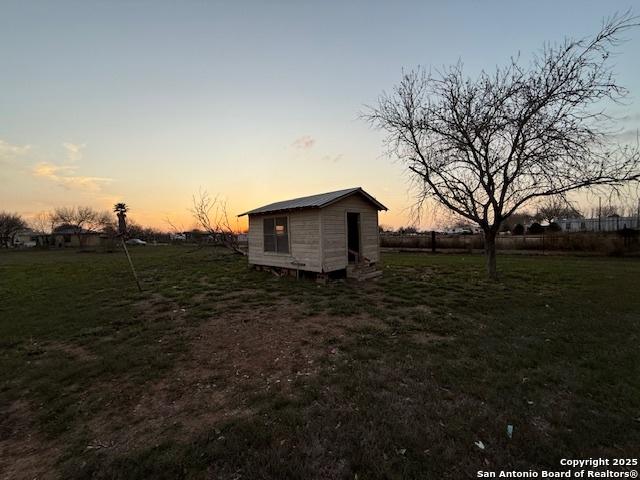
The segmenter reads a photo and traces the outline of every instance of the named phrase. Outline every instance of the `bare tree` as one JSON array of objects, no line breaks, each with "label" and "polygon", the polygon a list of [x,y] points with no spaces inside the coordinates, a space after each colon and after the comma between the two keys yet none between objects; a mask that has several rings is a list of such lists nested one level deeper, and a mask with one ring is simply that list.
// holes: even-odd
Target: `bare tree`
[{"label": "bare tree", "polygon": [[599,192],[598,198],[591,198],[592,211],[594,212],[594,217],[615,215],[626,216],[640,216],[640,192],[638,188],[640,185],[637,184],[617,191],[607,191]]},{"label": "bare tree", "polygon": [[179,237],[183,237],[185,229],[183,225],[182,224],[178,225],[168,216],[166,216],[165,221],[169,228],[170,236],[175,237],[173,238]]},{"label": "bare tree", "polygon": [[538,211],[534,218],[539,221],[545,221],[550,222],[565,218],[578,218],[583,216],[576,206],[567,200],[565,196],[560,195],[547,197],[538,207]]},{"label": "bare tree", "polygon": [[52,215],[53,222],[57,228],[64,227],[69,229],[77,236],[80,247],[84,246],[84,239],[83,234],[89,231],[99,231],[112,224],[111,216],[109,212],[102,212],[87,206],[82,206],[78,207],[57,207]]},{"label": "bare tree", "polygon": [[224,246],[239,254],[246,254],[238,246],[237,234],[232,227],[228,216],[226,202],[222,200],[217,196],[211,197],[206,190],[199,190],[198,194],[193,194],[191,212],[200,227],[206,231],[213,239],[214,243]]},{"label": "bare tree", "polygon": [[600,212],[600,215],[604,217],[617,216],[621,216],[621,211],[619,206],[615,205],[605,205],[607,206],[603,206]]},{"label": "bare tree", "polygon": [[12,244],[15,236],[20,230],[27,228],[27,224],[23,218],[17,213],[0,212],[0,245],[1,245],[7,248]]},{"label": "bare tree", "polygon": [[546,45],[524,66],[519,58],[512,58],[508,65],[492,73],[482,72],[476,80],[465,77],[461,62],[435,75],[420,69],[404,75],[392,94],[382,94],[376,108],[371,108],[365,116],[372,124],[386,132],[389,151],[405,162],[418,190],[420,204],[431,199],[477,224],[483,229],[488,275],[497,279],[495,239],[502,223],[521,207],[540,198],[598,186],[618,186],[640,178],[638,147],[621,146],[614,143],[613,118],[598,104],[604,101],[620,102],[628,92],[616,82],[610,66],[610,57],[625,31],[638,26],[637,19],[628,12],[606,20],[595,36],[578,40],[568,39],[558,45]]},{"label": "bare tree", "polygon": [[30,223],[32,228],[39,233],[43,233],[48,234],[53,230],[54,222],[53,216],[50,212],[42,211],[34,215]]}]

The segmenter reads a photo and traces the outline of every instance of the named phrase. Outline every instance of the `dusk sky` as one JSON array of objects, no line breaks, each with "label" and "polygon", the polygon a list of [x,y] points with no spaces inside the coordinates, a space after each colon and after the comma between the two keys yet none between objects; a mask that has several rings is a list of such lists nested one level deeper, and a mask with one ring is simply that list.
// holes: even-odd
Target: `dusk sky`
[{"label": "dusk sky", "polygon": [[[436,68],[462,60],[469,75],[474,76],[482,69],[492,70],[519,52],[525,60],[546,41],[559,42],[566,36],[580,37],[596,32],[603,18],[633,5],[628,1],[520,2],[298,2],[0,1],[0,210],[16,211],[27,216],[59,206],[90,205],[104,210],[121,200],[131,207],[131,218],[142,224],[165,227],[166,216],[187,227],[194,225],[187,212],[192,194],[202,188],[227,199],[231,215],[274,201],[360,185],[391,209],[381,214],[380,223],[397,227],[408,223],[412,199],[404,166],[384,156],[382,136],[358,117],[363,108],[399,81],[402,71],[421,65]],[[640,31],[629,31],[629,41],[622,45],[614,64],[620,83],[631,90],[628,105],[615,107],[624,137],[631,138],[640,126]]]}]

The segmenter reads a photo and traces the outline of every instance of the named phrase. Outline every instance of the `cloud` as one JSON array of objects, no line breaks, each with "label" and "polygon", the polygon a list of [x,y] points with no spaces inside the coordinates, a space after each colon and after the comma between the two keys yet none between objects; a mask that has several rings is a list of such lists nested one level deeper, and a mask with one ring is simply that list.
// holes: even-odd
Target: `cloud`
[{"label": "cloud", "polygon": [[626,130],[620,133],[615,135],[617,140],[622,143],[633,143],[637,142],[640,137],[640,130],[631,129],[630,130]]},{"label": "cloud", "polygon": [[63,142],[62,145],[67,152],[67,157],[69,161],[74,162],[79,161],[82,157],[82,151],[86,146],[86,144],[76,144],[68,142]]},{"label": "cloud", "polygon": [[315,143],[315,139],[311,136],[310,135],[306,135],[298,138],[292,143],[292,146],[297,149],[307,150],[311,148],[312,148]]},{"label": "cloud", "polygon": [[41,162],[37,164],[32,168],[31,172],[33,176],[46,179],[68,190],[80,190],[94,192],[101,192],[104,186],[113,180],[109,178],[78,175],[76,170],[78,169],[77,162],[82,159],[86,144],[77,144],[69,142],[63,142],[62,146],[66,152],[66,160],[61,163]]},{"label": "cloud", "polygon": [[321,158],[324,161],[329,162],[336,163],[342,159],[343,155],[344,154],[338,154],[336,155],[326,155]]},{"label": "cloud", "polygon": [[46,162],[41,162],[34,167],[32,171],[35,176],[53,178],[57,178],[60,174],[71,173],[73,170],[73,168],[68,166],[62,166],[53,164]]},{"label": "cloud", "polygon": [[620,120],[625,121],[640,121],[640,113],[634,113],[632,114],[628,114],[620,118]]},{"label": "cloud", "polygon": [[31,145],[13,145],[1,139],[0,140],[0,162],[7,162],[7,163],[15,158],[27,154],[31,148]]},{"label": "cloud", "polygon": [[111,178],[96,177],[75,175],[76,167],[65,165],[58,165],[47,162],[40,162],[32,170],[32,174],[37,177],[45,178],[69,190],[76,189],[97,192],[101,190],[104,185],[111,182]]}]

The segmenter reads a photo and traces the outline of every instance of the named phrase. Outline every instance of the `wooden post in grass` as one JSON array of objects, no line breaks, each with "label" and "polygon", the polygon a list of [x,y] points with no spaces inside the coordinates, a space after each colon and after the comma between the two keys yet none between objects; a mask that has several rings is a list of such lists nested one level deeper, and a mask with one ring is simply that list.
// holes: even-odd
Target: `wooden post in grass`
[{"label": "wooden post in grass", "polygon": [[296,279],[299,280],[300,276],[300,269],[301,265],[302,267],[306,265],[305,263],[302,263],[296,260],[297,261],[290,262],[295,266],[296,270]]},{"label": "wooden post in grass", "polygon": [[127,233],[126,218],[126,213],[128,209],[125,203],[118,203],[114,205],[114,211],[117,215],[118,219],[118,235],[121,239],[123,248],[127,257],[130,267],[137,285],[139,291],[142,292],[141,284],[140,283],[134,266],[126,244]]},{"label": "wooden post in grass", "polygon": [[121,237],[122,241],[122,245],[127,257],[130,266],[135,280],[139,291],[142,292],[141,284],[140,283],[135,269],[126,244],[124,235]]}]

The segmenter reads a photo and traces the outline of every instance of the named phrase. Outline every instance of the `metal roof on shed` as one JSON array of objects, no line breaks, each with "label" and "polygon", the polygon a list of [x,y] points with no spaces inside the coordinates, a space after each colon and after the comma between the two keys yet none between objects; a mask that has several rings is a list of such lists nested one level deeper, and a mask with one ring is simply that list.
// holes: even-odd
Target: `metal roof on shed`
[{"label": "metal roof on shed", "polygon": [[308,196],[272,203],[246,212],[237,216],[241,216],[255,214],[262,214],[301,209],[312,208],[322,208],[354,194],[360,194],[375,206],[379,210],[387,210],[387,208],[373,197],[367,193],[360,187],[356,187],[347,189]]}]

